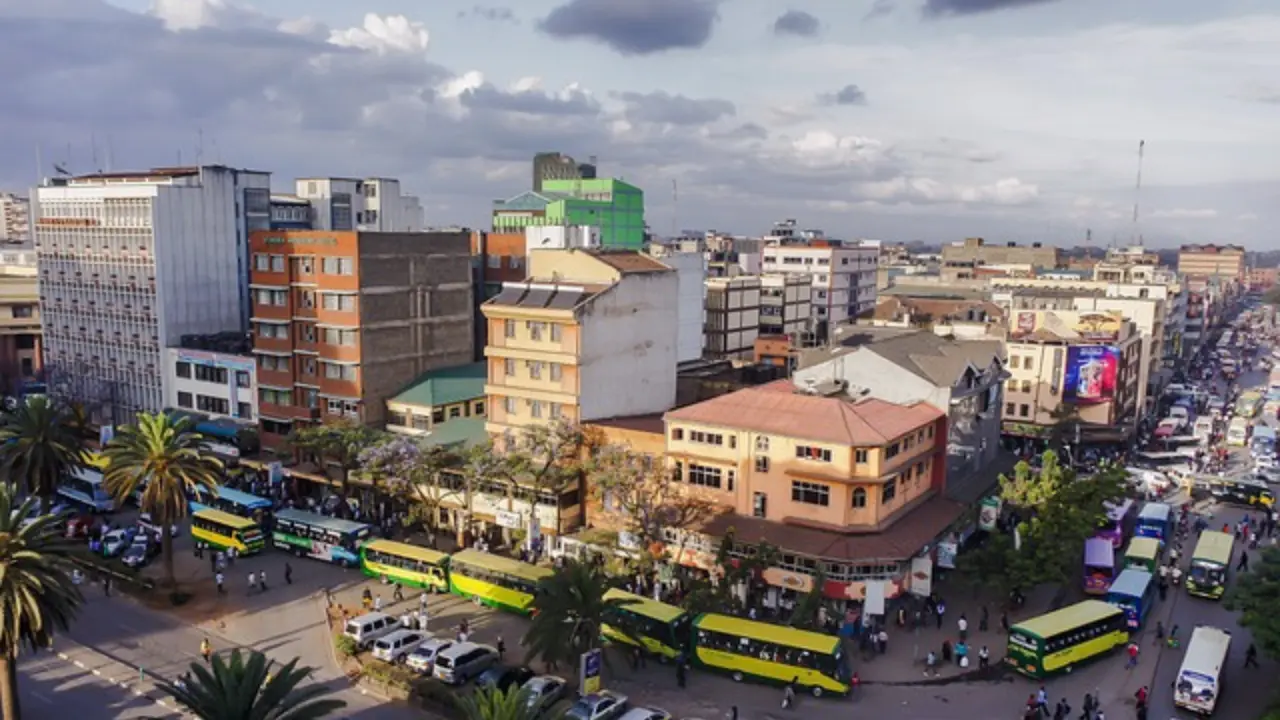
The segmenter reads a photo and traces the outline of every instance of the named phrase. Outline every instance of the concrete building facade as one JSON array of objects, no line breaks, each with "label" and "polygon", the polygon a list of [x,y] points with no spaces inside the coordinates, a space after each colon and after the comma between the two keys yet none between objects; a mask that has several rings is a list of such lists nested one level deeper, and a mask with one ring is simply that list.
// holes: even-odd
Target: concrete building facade
[{"label": "concrete building facade", "polygon": [[32,238],[31,226],[30,202],[28,197],[12,193],[0,193],[0,242],[17,244],[29,242]]},{"label": "concrete building facade", "polygon": [[402,195],[399,180],[387,178],[334,178],[300,178],[295,181],[295,196],[311,205],[309,229],[323,230],[375,232],[422,232],[425,228],[425,216],[420,200],[414,196]]},{"label": "concrete building facade", "polygon": [[705,281],[706,297],[705,303],[704,346],[706,354],[713,358],[748,358],[754,351],[754,344],[760,332],[761,290],[761,278],[754,276],[740,276],[733,278],[709,278]]},{"label": "concrete building facade", "polygon": [[165,350],[165,407],[204,414],[216,418],[227,418],[248,424],[258,421],[258,393],[256,363],[253,354],[225,353],[185,347],[172,347]]},{"label": "concrete building facade", "polygon": [[36,267],[32,264],[11,265],[4,263],[0,268],[0,392],[16,392],[23,383],[34,379],[41,375],[43,367],[40,305]]},{"label": "concrete building facade", "polygon": [[1245,282],[1247,275],[1246,250],[1242,246],[1206,244],[1208,245],[1184,245],[1179,248],[1177,271],[1184,276],[1207,277],[1214,277],[1239,283]]},{"label": "concrete building facade", "polygon": [[879,256],[879,246],[835,246],[827,244],[781,244],[763,248],[762,271],[767,274],[808,275],[812,285],[811,298],[815,336],[820,340],[826,338],[828,329],[873,311],[876,303],[876,273]]},{"label": "concrete building facade", "polygon": [[988,244],[983,238],[967,238],[963,241],[942,246],[940,274],[943,282],[979,278],[984,269],[993,267],[1016,270],[1032,273],[1038,268],[1057,268],[1063,266],[1063,255],[1057,247],[1036,242],[1028,246],[1011,242],[1003,244]]},{"label": "concrete building facade", "polygon": [[765,274],[760,277],[760,303],[759,334],[763,336],[774,335],[786,335],[795,347],[802,347],[813,341],[812,316],[812,282],[802,275]]},{"label": "concrete building facade", "polygon": [[496,232],[516,232],[532,226],[586,226],[598,228],[601,247],[642,250],[645,242],[644,195],[642,189],[616,179],[598,178],[594,179],[560,180],[546,179],[540,191],[527,191],[508,199],[493,202],[492,229]]}]

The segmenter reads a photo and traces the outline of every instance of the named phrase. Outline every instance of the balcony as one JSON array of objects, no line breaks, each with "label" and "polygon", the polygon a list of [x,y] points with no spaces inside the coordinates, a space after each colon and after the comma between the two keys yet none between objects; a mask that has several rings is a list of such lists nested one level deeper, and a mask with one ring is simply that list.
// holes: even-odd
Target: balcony
[{"label": "balcony", "polygon": [[267,417],[294,420],[313,420],[318,418],[318,409],[288,405],[279,405],[263,402],[259,402],[259,415]]},{"label": "balcony", "polygon": [[261,335],[254,335],[253,339],[254,343],[254,349],[274,353],[292,353],[293,349],[293,345],[290,338],[265,337]]},{"label": "balcony", "polygon": [[292,388],[294,380],[293,374],[287,370],[269,370],[259,367],[257,370],[257,380],[259,385],[277,388]]}]

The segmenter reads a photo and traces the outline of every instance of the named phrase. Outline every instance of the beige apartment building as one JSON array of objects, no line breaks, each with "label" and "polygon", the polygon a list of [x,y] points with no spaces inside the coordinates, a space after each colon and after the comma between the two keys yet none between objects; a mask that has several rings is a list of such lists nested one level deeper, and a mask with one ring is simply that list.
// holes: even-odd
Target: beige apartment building
[{"label": "beige apartment building", "polygon": [[1039,268],[1057,268],[1063,265],[1063,253],[1055,246],[1045,246],[1037,241],[1027,246],[1012,242],[1002,244],[988,244],[983,238],[967,238],[961,242],[942,246],[940,275],[943,282],[974,279],[987,272],[996,271],[1011,273],[1032,274]]},{"label": "beige apartment building", "polygon": [[1245,249],[1241,246],[1227,245],[1184,245],[1180,247],[1178,258],[1178,272],[1185,276],[1208,277],[1216,277],[1234,281],[1238,283],[1243,282],[1246,277]]},{"label": "beige apartment building", "polygon": [[42,338],[36,268],[34,264],[2,264],[0,268],[0,381],[5,392],[13,391],[22,381],[34,379],[42,368]]},{"label": "beige apartment building", "polygon": [[[760,333],[761,315],[761,290],[762,282],[760,276],[740,276],[731,278],[726,277],[708,278],[705,282],[704,352],[707,356],[720,359],[733,359],[750,357],[754,351],[754,344]],[[808,281],[801,278],[806,290],[805,301],[808,302]]]}]

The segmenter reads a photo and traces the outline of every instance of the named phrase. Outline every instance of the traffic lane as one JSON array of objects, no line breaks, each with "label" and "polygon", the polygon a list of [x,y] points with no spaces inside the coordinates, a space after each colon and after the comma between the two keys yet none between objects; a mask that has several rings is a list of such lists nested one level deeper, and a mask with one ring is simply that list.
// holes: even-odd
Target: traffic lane
[{"label": "traffic lane", "polygon": [[51,653],[40,653],[26,656],[19,663],[19,696],[25,716],[37,718],[73,717],[79,720],[141,720],[148,718],[171,720],[181,717],[176,712],[163,708],[148,698],[136,696],[133,692],[83,670]]}]

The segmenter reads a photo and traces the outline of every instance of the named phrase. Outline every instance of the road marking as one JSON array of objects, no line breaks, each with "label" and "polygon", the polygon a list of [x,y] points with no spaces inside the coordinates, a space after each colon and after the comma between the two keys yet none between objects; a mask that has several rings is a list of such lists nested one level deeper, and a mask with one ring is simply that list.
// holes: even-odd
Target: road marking
[{"label": "road marking", "polygon": [[85,665],[82,661],[76,660],[72,662],[75,666],[81,669],[85,669],[86,667]]},{"label": "road marking", "polygon": [[96,676],[101,676],[101,673],[102,674],[100,670],[96,668],[92,670],[92,673]]},{"label": "road marking", "polygon": [[70,659],[67,654],[62,652],[58,652],[57,654],[59,658],[65,661],[69,661]]},{"label": "road marking", "polygon": [[34,691],[29,691],[32,696],[48,704],[53,704],[53,702],[49,699],[43,695]]}]

